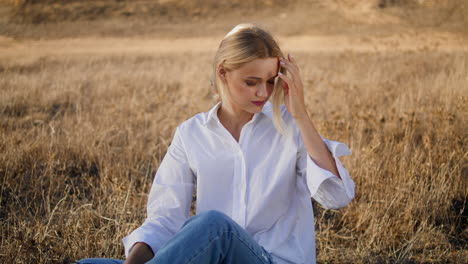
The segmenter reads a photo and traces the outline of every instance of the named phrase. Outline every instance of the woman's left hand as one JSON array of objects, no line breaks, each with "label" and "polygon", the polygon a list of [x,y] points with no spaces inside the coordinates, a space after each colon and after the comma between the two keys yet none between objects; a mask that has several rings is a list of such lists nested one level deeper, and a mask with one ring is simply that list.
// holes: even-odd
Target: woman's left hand
[{"label": "woman's left hand", "polygon": [[284,94],[284,102],[288,110],[294,119],[297,121],[308,117],[304,97],[304,90],[302,81],[300,75],[299,68],[292,56],[288,53],[288,59],[283,58],[279,58],[280,63],[280,67],[285,68],[291,75],[285,75],[278,71],[278,76],[283,81],[282,86]]},{"label": "woman's left hand", "polygon": [[305,105],[303,84],[300,77],[299,68],[290,54],[288,54],[288,59],[283,58],[279,58],[280,62],[280,66],[285,68],[291,75],[288,76],[278,73],[278,75],[283,81],[284,102],[289,112],[295,120],[301,134],[304,144],[311,159],[320,167],[331,172],[338,177],[341,178],[337,169],[334,157],[331,154],[328,148],[315,128],[307,113]]}]

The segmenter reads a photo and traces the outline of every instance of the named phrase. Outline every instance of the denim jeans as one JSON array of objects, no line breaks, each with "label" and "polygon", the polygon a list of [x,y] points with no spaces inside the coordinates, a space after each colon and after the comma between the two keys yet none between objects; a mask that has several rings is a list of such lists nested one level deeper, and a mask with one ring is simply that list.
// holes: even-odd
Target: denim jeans
[{"label": "denim jeans", "polygon": [[[208,211],[192,217],[187,220],[177,234],[162,247],[158,250],[153,258],[146,264],[163,264],[167,263],[176,264],[187,264],[191,263],[198,264],[210,264],[214,263],[237,264],[251,263],[254,264],[273,264],[272,255],[261,246],[240,226],[229,217],[224,214],[217,211]],[[106,259],[84,259],[76,262],[80,264],[123,264],[124,260]]]}]

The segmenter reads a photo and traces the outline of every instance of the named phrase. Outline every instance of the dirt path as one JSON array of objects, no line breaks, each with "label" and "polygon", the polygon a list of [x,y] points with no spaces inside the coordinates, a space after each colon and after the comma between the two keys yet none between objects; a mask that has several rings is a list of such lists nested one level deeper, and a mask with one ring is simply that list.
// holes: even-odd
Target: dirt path
[{"label": "dirt path", "polygon": [[[144,55],[159,54],[166,54],[186,52],[214,52],[219,44],[221,37],[188,38],[170,39],[128,38],[85,38],[50,40],[36,40],[20,41],[0,36],[0,60],[15,60],[23,58],[33,59],[38,57],[53,56],[94,55],[115,55],[140,54]],[[280,44],[285,51],[296,52],[319,52],[324,53],[345,51],[347,50],[361,52],[411,51],[428,50],[449,52],[456,51],[468,51],[468,41],[457,35],[446,33],[420,34],[415,35],[403,34],[383,38],[369,37],[354,38],[347,36],[314,36],[304,35],[300,36],[278,37]]]}]

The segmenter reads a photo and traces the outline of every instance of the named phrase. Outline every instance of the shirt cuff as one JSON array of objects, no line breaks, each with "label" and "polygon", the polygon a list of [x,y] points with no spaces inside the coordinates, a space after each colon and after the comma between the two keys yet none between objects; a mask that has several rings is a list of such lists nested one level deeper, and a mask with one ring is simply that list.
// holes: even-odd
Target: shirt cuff
[{"label": "shirt cuff", "polygon": [[335,182],[340,182],[346,193],[349,198],[354,197],[354,183],[350,177],[348,172],[343,166],[339,159],[339,157],[351,154],[351,152],[348,147],[344,144],[339,142],[323,139],[323,140],[330,152],[335,161],[337,169],[340,175],[340,178],[335,175],[331,172],[320,167],[312,160],[307,153],[307,169],[306,178],[309,189],[311,196],[314,196],[317,192],[321,184],[328,179],[333,178]]},{"label": "shirt cuff", "polygon": [[155,255],[157,251],[162,245],[156,240],[151,238],[151,236],[147,235],[152,233],[150,232],[146,232],[141,229],[145,229],[144,226],[140,226],[140,227],[136,229],[129,235],[123,238],[122,241],[124,246],[125,252],[125,256],[128,257],[130,249],[134,246],[135,243],[139,242],[143,242],[147,244],[151,249]]}]

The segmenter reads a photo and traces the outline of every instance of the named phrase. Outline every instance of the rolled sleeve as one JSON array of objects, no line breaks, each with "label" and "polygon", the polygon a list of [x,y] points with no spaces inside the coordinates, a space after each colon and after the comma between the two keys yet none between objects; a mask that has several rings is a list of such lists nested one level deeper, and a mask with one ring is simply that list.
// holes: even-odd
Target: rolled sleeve
[{"label": "rolled sleeve", "polygon": [[127,236],[122,239],[125,250],[125,256],[128,256],[130,250],[135,243],[139,242],[143,242],[149,245],[155,254],[163,244],[175,235],[188,217],[189,213],[192,196],[194,180],[194,176],[190,168],[186,154],[180,130],[178,127],[168,150],[159,167],[153,182],[149,196],[147,206],[147,217],[143,224]]},{"label": "rolled sleeve", "polygon": [[134,230],[131,234],[127,236],[122,239],[124,245],[125,251],[125,256],[128,257],[130,249],[132,248],[135,243],[140,242],[144,242],[152,249],[153,253],[156,253],[158,249],[162,246],[163,243],[161,239],[156,239],[159,238],[166,237],[170,237],[171,233],[167,230],[159,226],[152,223],[152,221],[145,221],[140,227]]},{"label": "rolled sleeve", "polygon": [[322,138],[335,161],[340,178],[335,175],[331,172],[320,167],[310,158],[304,146],[301,146],[299,152],[299,173],[306,178],[306,183],[312,197],[324,207],[330,209],[337,209],[346,206],[354,197],[355,185],[348,172],[344,167],[339,159],[342,156],[349,155],[351,152],[345,144],[339,142],[328,140]]}]

